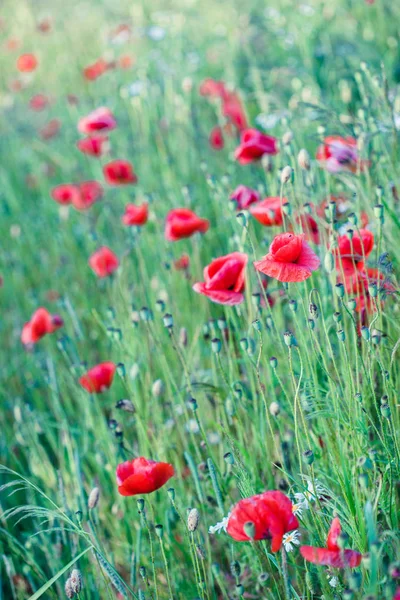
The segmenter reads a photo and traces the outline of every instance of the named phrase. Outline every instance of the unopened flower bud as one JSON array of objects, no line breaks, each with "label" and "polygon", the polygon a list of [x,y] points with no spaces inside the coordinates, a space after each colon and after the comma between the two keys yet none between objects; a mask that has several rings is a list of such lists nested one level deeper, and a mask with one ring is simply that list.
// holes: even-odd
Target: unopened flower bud
[{"label": "unopened flower bud", "polygon": [[152,314],[150,309],[146,307],[142,307],[139,312],[140,317],[142,320],[143,321],[148,321],[152,320]]},{"label": "unopened flower bud", "polygon": [[161,397],[164,393],[165,388],[164,383],[161,379],[156,379],[158,380],[155,380],[152,386],[152,395],[155,397]]},{"label": "unopened flower bud", "polygon": [[301,169],[309,171],[310,167],[310,156],[306,149],[302,149],[299,151],[298,158],[298,163]]},{"label": "unopened flower bud", "polygon": [[227,464],[233,465],[235,461],[234,458],[233,454],[230,452],[228,452],[224,454],[224,459]]},{"label": "unopened flower bud", "polygon": [[325,255],[324,260],[324,265],[325,269],[328,273],[332,273],[335,267],[335,263],[334,258],[332,253],[328,251]]},{"label": "unopened flower bud", "polygon": [[164,529],[162,524],[159,524],[155,525],[155,531],[158,538],[161,539],[163,538]]},{"label": "unopened flower bud", "polygon": [[313,450],[307,450],[303,452],[303,459],[306,464],[311,465],[314,461],[314,453],[311,451]]},{"label": "unopened flower bud", "polygon": [[167,491],[167,493],[171,501],[173,502],[175,498],[175,489],[173,488],[169,488]]},{"label": "unopened flower bud", "polygon": [[335,285],[335,290],[336,294],[339,298],[343,298],[345,293],[344,286],[342,283],[339,283]]},{"label": "unopened flower bud", "polygon": [[198,511],[195,507],[189,511],[189,513],[187,519],[187,527],[189,531],[189,532],[193,532],[197,529],[199,522],[200,516]]},{"label": "unopened flower bud", "polygon": [[242,350],[247,351],[247,350],[249,346],[248,338],[242,338],[239,343]]},{"label": "unopened flower bud", "polygon": [[98,487],[94,487],[91,491],[88,498],[88,507],[91,511],[93,509],[97,506],[99,499],[100,495],[100,491]]},{"label": "unopened flower bud", "polygon": [[291,131],[287,131],[282,137],[282,142],[285,146],[290,144],[293,139],[293,134]]},{"label": "unopened flower bud", "polygon": [[290,166],[286,166],[282,169],[280,177],[281,182],[283,185],[287,183],[292,178],[293,170]]},{"label": "unopened flower bud", "polygon": [[347,301],[347,306],[350,311],[354,311],[355,310],[357,306],[357,302],[356,299],[352,298],[353,299],[349,299],[348,303]]},{"label": "unopened flower bud", "polygon": [[289,301],[289,308],[290,308],[292,312],[297,312],[298,305],[296,300],[294,299],[293,299]]},{"label": "unopened flower bud", "polygon": [[168,329],[172,329],[173,327],[173,318],[171,314],[167,313],[163,316],[163,320],[164,326]]},{"label": "unopened flower bud", "polygon": [[280,412],[280,405],[276,402],[271,402],[269,406],[269,410],[272,416],[278,416]]},{"label": "unopened flower bud", "polygon": [[160,299],[156,301],[156,307],[158,312],[163,313],[165,310],[165,302],[161,299]]},{"label": "unopened flower bud", "polygon": [[337,331],[337,336],[340,342],[341,340],[341,342],[345,341],[345,333],[343,329]]},{"label": "unopened flower bud", "polygon": [[370,332],[369,327],[365,326],[364,325],[361,329],[361,333],[362,337],[365,341],[369,341],[370,339]]},{"label": "unopened flower bud", "polygon": [[384,214],[384,208],[382,204],[378,204],[373,207],[374,215],[377,219],[382,219]]},{"label": "unopened flower bud", "polygon": [[262,328],[261,323],[259,319],[257,319],[252,322],[252,324],[253,328],[257,331],[261,331]]},{"label": "unopened flower bud", "polygon": [[288,202],[284,202],[282,205],[282,212],[283,212],[285,216],[291,216],[292,212],[292,207],[290,203]]},{"label": "unopened flower bud", "polygon": [[240,565],[238,561],[232,561],[230,565],[230,567],[231,573],[233,577],[240,577],[241,573],[241,569]]},{"label": "unopened flower bud", "polygon": [[222,347],[221,340],[218,338],[213,338],[211,342],[211,348],[213,352],[214,353],[218,354],[221,350],[221,345]]},{"label": "unopened flower bud", "polygon": [[276,357],[271,357],[269,361],[270,363],[271,368],[276,369],[278,364],[278,361]]},{"label": "unopened flower bud", "polygon": [[293,344],[293,334],[288,330],[286,331],[285,331],[283,335],[286,346],[291,347]]},{"label": "unopened flower bud", "polygon": [[144,507],[144,499],[142,498],[138,498],[137,501],[137,506],[139,513],[143,511]]},{"label": "unopened flower bud", "polygon": [[252,296],[252,303],[255,307],[259,307],[261,303],[261,297],[260,293],[253,293]]},{"label": "unopened flower bud", "polygon": [[391,410],[389,404],[381,404],[380,409],[382,416],[388,419],[390,419],[391,414]]},{"label": "unopened flower bud", "polygon": [[237,212],[236,218],[239,224],[243,227],[247,227],[249,218],[248,219],[248,215],[247,211],[242,211],[238,213]]}]

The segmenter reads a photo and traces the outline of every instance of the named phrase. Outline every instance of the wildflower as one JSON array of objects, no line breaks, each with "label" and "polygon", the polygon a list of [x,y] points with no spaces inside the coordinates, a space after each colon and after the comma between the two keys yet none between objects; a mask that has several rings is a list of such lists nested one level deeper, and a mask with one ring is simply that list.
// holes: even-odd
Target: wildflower
[{"label": "wildflower", "polygon": [[334,576],[332,576],[328,581],[329,585],[333,588],[335,588],[339,585],[339,581],[338,577]]},{"label": "wildflower", "polygon": [[119,464],[116,471],[118,491],[122,496],[131,496],[139,494],[149,494],[161,488],[175,473],[172,465],[168,463],[158,462],[142,457]]},{"label": "wildflower", "polygon": [[343,269],[345,276],[352,275],[357,271],[364,270],[364,262],[373,250],[374,242],[374,237],[373,233],[366,229],[360,229],[362,230],[352,232],[351,237],[348,235],[339,236],[338,241],[338,247],[335,252],[337,257],[337,267],[340,272]]},{"label": "wildflower", "polygon": [[209,228],[209,220],[198,217],[192,210],[184,208],[178,208],[170,211],[167,216],[165,227],[165,238],[169,241],[175,241],[192,236],[194,233],[199,232],[204,234]]},{"label": "wildflower", "polygon": [[237,541],[248,541],[251,539],[245,529],[249,530],[249,523],[253,526],[254,533],[251,537],[255,540],[268,539],[272,539],[272,543],[271,548],[272,552],[278,552],[282,545],[284,534],[298,528],[299,524],[297,519],[292,510],[292,503],[286,495],[279,491],[267,491],[263,493],[240,501],[233,508],[228,524],[227,533]]},{"label": "wildflower", "polygon": [[208,297],[212,301],[220,304],[235,305],[243,302],[244,298],[243,293],[245,285],[245,271],[248,259],[246,254],[237,252],[214,259],[203,271],[205,282],[194,283],[193,290]]},{"label": "wildflower", "polygon": [[64,325],[64,323],[62,318],[58,315],[53,315],[48,312],[47,309],[41,307],[35,311],[30,320],[23,327],[21,335],[21,340],[24,345],[29,345],[37,343],[41,338],[48,334],[52,333]]},{"label": "wildflower", "polygon": [[227,91],[226,88],[222,98],[222,112],[223,116],[227,118],[230,123],[239,131],[244,131],[247,127],[247,121],[243,106],[240,99],[238,95],[235,91]]},{"label": "wildflower", "polygon": [[113,362],[103,362],[93,367],[87,371],[87,373],[80,377],[79,382],[82,387],[89,392],[98,394],[103,392],[111,386],[115,374],[116,366]]},{"label": "wildflower", "polygon": [[38,112],[42,111],[48,106],[49,102],[49,100],[47,96],[43,94],[37,94],[33,96],[32,97],[29,102],[29,106],[33,111]]},{"label": "wildflower", "polygon": [[300,510],[307,510],[310,508],[310,504],[314,502],[324,494],[326,493],[326,489],[316,480],[307,479],[307,487],[306,491],[294,494],[294,496],[300,506],[299,505]]},{"label": "wildflower", "polygon": [[52,189],[51,194],[52,198],[58,203],[62,205],[66,205],[70,204],[74,202],[78,202],[79,196],[79,191],[77,186],[73,184],[61,184]]},{"label": "wildflower", "polygon": [[40,137],[44,140],[47,140],[51,139],[56,136],[59,132],[61,128],[61,124],[60,120],[56,119],[51,119],[48,123],[43,126],[39,132]]},{"label": "wildflower", "polygon": [[325,565],[338,568],[353,568],[359,566],[362,556],[359,552],[353,550],[340,548],[338,541],[342,531],[339,518],[333,518],[327,538],[327,548],[319,548],[311,546],[301,546],[300,551],[302,556],[308,561],[316,564]]},{"label": "wildflower", "polygon": [[117,269],[119,265],[119,261],[117,257],[108,247],[104,246],[93,253],[89,259],[89,265],[97,276],[101,279],[110,275]]},{"label": "wildflower", "polygon": [[103,168],[103,172],[106,182],[110,185],[116,186],[121,185],[135,184],[137,181],[137,177],[133,170],[131,163],[125,160],[116,159],[106,164]]},{"label": "wildflower", "polygon": [[235,152],[235,158],[240,164],[244,165],[261,159],[263,155],[268,154],[274,155],[278,153],[277,139],[273,137],[266,135],[255,129],[244,129],[241,135],[240,144]]},{"label": "wildflower", "polygon": [[147,223],[148,217],[148,203],[145,202],[140,205],[131,204],[127,204],[125,208],[125,212],[122,218],[122,223],[127,226],[142,226]]},{"label": "wildflower", "polygon": [[[324,140],[322,145],[318,148],[316,156],[318,162],[330,172],[335,173],[343,171],[356,172],[359,159],[356,139],[352,137],[328,136]],[[363,169],[367,165],[366,161],[361,161],[359,166]]]},{"label": "wildflower", "polygon": [[109,137],[102,135],[92,135],[92,136],[84,138],[78,141],[76,145],[79,150],[84,154],[91,156],[99,157],[104,155],[108,151],[109,147]]},{"label": "wildflower", "polygon": [[84,78],[90,81],[95,80],[107,71],[108,67],[108,63],[103,59],[101,58],[92,64],[84,68],[83,72]]},{"label": "wildflower", "polygon": [[288,533],[286,533],[283,537],[283,543],[284,547],[287,552],[292,552],[295,547],[296,546],[300,545],[300,533],[297,529]]},{"label": "wildflower", "polygon": [[270,252],[263,259],[254,262],[255,268],[263,273],[280,281],[287,282],[298,282],[303,281],[311,276],[312,272],[319,268],[320,262],[319,258],[304,240],[304,234],[297,235],[290,233],[283,233],[275,237],[270,247]]},{"label": "wildflower", "polygon": [[250,205],[260,201],[259,200],[260,198],[258,192],[244,185],[239,185],[230,196],[230,199],[236,202],[236,207],[239,211],[248,209]]},{"label": "wildflower", "polygon": [[283,224],[282,205],[286,202],[286,198],[274,197],[268,197],[250,207],[249,211],[252,216],[264,226],[279,226]]},{"label": "wildflower", "polygon": [[231,515],[230,511],[227,516],[223,517],[222,521],[213,526],[210,526],[208,530],[209,534],[216,534],[216,533],[220,534],[221,532],[222,531],[227,532],[227,528],[229,519]]},{"label": "wildflower", "polygon": [[111,110],[105,107],[100,107],[93,111],[86,116],[81,118],[78,123],[78,131],[83,134],[90,135],[100,132],[105,133],[110,131],[116,128],[117,123]]},{"label": "wildflower", "polygon": [[209,143],[211,147],[215,150],[220,150],[224,148],[224,140],[222,130],[218,125],[211,130],[209,137]]},{"label": "wildflower", "polygon": [[79,196],[75,196],[71,199],[71,203],[78,211],[83,211],[88,209],[103,196],[103,187],[98,181],[89,181],[81,182],[78,186]]},{"label": "wildflower", "polygon": [[20,72],[25,73],[29,73],[35,70],[38,65],[38,61],[34,54],[26,53],[28,54],[23,54],[18,57],[17,62],[17,68]]}]

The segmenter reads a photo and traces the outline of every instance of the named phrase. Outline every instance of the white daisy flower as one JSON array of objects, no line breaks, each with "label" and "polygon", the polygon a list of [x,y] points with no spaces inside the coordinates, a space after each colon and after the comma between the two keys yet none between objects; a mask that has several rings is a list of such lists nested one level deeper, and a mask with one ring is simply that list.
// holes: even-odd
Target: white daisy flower
[{"label": "white daisy flower", "polygon": [[296,500],[296,503],[301,505],[301,509],[309,509],[311,503],[316,501],[320,496],[326,493],[326,489],[316,480],[313,482],[311,479],[307,478],[307,490],[303,492],[295,493],[294,496]]},{"label": "white daisy flower", "polygon": [[209,534],[221,533],[222,529],[225,533],[226,532],[228,523],[231,513],[230,512],[227,516],[222,519],[222,521],[213,526],[210,526],[208,530]]},{"label": "white daisy flower", "polygon": [[294,547],[300,545],[300,532],[297,530],[295,530],[285,534],[283,537],[283,544],[286,551],[289,552],[293,551]]}]

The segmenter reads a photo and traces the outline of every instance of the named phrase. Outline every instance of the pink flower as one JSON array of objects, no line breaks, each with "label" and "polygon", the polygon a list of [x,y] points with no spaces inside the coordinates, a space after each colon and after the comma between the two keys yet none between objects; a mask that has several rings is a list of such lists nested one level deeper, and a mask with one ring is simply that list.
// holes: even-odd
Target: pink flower
[{"label": "pink flower", "polygon": [[274,155],[278,153],[277,139],[273,137],[266,135],[255,129],[244,129],[241,135],[241,142],[235,152],[235,158],[240,164],[244,165],[261,159],[264,154]]},{"label": "pink flower", "polygon": [[297,235],[290,233],[284,233],[276,236],[271,244],[269,253],[261,260],[254,262],[255,268],[259,271],[282,282],[300,282],[310,277],[313,271],[319,268],[320,262],[319,258],[304,240],[304,234]]},{"label": "pink flower", "polygon": [[193,290],[208,297],[212,301],[219,304],[234,305],[241,303],[244,299],[243,293],[245,286],[245,272],[248,259],[247,255],[239,252],[236,252],[220,257],[212,261],[204,270],[204,282],[194,283]]}]

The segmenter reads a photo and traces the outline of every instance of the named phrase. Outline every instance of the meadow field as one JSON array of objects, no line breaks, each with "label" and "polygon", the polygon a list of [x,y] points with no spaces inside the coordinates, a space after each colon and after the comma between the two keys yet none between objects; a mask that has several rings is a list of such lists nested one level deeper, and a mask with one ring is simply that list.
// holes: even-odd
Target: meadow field
[{"label": "meadow field", "polygon": [[1,303],[0,516],[0,600],[50,599],[101,600],[400,600],[400,302],[400,4],[398,0],[133,0],[2,0],[0,6],[0,299]]}]

